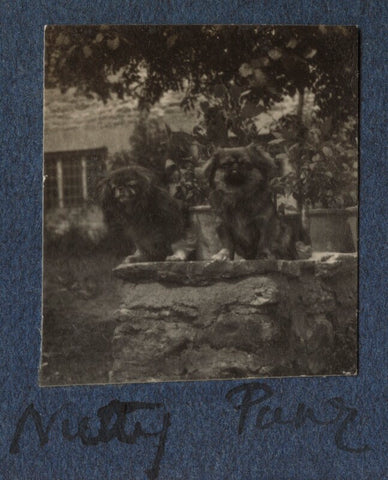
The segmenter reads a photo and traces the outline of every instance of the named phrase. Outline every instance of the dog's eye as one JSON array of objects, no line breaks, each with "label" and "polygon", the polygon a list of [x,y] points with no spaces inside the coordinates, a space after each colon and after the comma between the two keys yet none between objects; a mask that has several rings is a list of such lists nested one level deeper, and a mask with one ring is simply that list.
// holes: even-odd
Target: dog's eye
[{"label": "dog's eye", "polygon": [[231,167],[233,163],[233,161],[229,160],[224,162],[220,165],[220,168],[225,169]]},{"label": "dog's eye", "polygon": [[130,182],[126,182],[124,186],[122,188],[126,190],[132,190],[137,186],[137,182],[135,181],[128,181]]},{"label": "dog's eye", "polygon": [[249,170],[252,169],[253,166],[249,158],[245,157],[240,157],[238,161],[239,165],[243,166],[244,168]]}]

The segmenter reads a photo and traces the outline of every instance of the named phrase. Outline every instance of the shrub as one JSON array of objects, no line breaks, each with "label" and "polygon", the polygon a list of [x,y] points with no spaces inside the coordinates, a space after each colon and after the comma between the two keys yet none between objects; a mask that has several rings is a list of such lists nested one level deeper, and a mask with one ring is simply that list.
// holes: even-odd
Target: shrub
[{"label": "shrub", "polygon": [[273,187],[277,194],[292,195],[296,200],[299,207],[303,204],[310,207],[337,208],[355,205],[357,201],[358,163],[357,128],[357,119],[353,117],[349,118],[333,131],[331,118],[324,119],[314,118],[309,126],[302,125],[296,115],[291,115],[279,122],[272,130],[275,140],[270,142],[270,146],[278,148],[279,153],[275,156],[279,162],[288,162],[292,168],[287,172],[273,181]]}]

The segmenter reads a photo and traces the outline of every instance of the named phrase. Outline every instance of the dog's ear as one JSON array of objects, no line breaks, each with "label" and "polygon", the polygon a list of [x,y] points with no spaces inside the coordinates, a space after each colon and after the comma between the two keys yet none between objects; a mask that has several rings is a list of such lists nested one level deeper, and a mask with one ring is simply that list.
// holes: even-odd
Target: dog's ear
[{"label": "dog's ear", "polygon": [[277,164],[270,154],[266,152],[259,146],[253,143],[252,143],[246,147],[249,153],[249,155],[254,164],[259,170],[265,174],[268,179],[273,178],[279,174],[279,168]]},{"label": "dog's ear", "polygon": [[113,194],[110,182],[109,177],[105,176],[102,178],[100,178],[96,184],[95,191],[95,199],[103,208],[112,202]]},{"label": "dog's ear", "polygon": [[211,183],[218,165],[219,159],[219,153],[217,149],[210,158],[202,167],[198,169],[198,173],[200,177],[205,179],[208,183]]}]

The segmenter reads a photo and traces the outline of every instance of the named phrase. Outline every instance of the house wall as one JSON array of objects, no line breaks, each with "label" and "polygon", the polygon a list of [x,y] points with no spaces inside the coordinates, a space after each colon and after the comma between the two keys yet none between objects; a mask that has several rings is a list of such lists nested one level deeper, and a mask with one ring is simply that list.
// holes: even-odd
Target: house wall
[{"label": "house wall", "polygon": [[[105,104],[99,100],[75,95],[73,88],[64,94],[57,89],[46,89],[45,98],[44,151],[88,149],[106,146],[110,154],[124,150],[128,150],[130,146],[129,138],[139,117],[136,103],[129,99],[122,100],[113,98]],[[197,111],[184,112],[180,105],[183,96],[183,92],[174,92],[168,91],[150,112],[154,115],[162,117],[174,131],[183,131],[192,134],[193,127],[198,124]],[[256,117],[256,124],[260,134],[268,134],[268,127],[275,120],[286,114],[296,111],[297,103],[297,95],[293,98],[286,97],[283,102],[277,104],[267,113],[263,113]]]}]

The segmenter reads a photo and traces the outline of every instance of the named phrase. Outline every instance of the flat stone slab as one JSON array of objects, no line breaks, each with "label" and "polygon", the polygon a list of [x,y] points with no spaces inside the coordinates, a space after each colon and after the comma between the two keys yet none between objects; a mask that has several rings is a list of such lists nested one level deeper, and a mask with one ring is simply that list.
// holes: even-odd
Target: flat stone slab
[{"label": "flat stone slab", "polygon": [[310,272],[319,276],[329,276],[340,268],[357,268],[357,253],[328,253],[314,253],[310,259],[288,261],[284,260],[255,260],[215,261],[165,262],[122,263],[113,270],[114,275],[125,281],[133,283],[147,283],[154,282],[196,286],[209,285],[220,281],[241,278],[259,274],[279,273],[292,277],[298,277],[304,272]]}]

